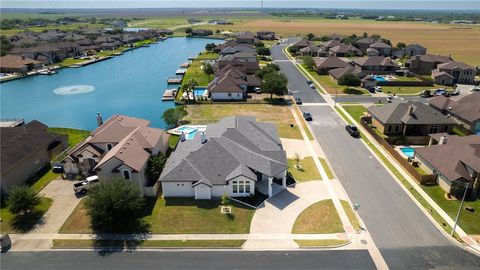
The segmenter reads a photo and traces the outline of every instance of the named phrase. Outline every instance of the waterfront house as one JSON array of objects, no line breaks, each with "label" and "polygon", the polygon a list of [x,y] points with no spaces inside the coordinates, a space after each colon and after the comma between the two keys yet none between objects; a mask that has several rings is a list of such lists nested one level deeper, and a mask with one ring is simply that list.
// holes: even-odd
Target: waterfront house
[{"label": "waterfront house", "polygon": [[450,61],[451,62],[444,63],[437,65],[437,69],[432,72],[432,78],[435,83],[445,85],[451,85],[459,83],[460,84],[474,84],[475,80],[476,70],[472,67],[462,62]]},{"label": "waterfront house", "polygon": [[453,188],[460,188],[461,191],[467,185],[469,197],[480,197],[480,136],[474,135],[461,137],[456,135],[451,135],[444,133],[430,134],[431,140],[429,147],[419,148],[414,148],[415,153],[414,158],[420,162],[420,166],[426,172],[436,175],[435,181],[445,192],[456,194],[460,200],[463,195],[463,192],[458,193],[454,192]]},{"label": "waterfront house", "polygon": [[41,69],[44,65],[39,61],[27,58],[23,56],[13,55],[7,55],[0,58],[0,73],[27,73],[35,69]]},{"label": "waterfront house", "polygon": [[444,132],[451,133],[456,124],[452,119],[446,117],[436,110],[420,102],[406,101],[408,102],[395,102],[380,106],[369,106],[368,111],[372,117],[372,123],[381,134],[392,136],[426,136],[433,133]]},{"label": "waterfront house", "polygon": [[343,44],[339,44],[339,45],[332,47],[329,50],[329,52],[333,55],[337,57],[345,57],[362,56],[363,54],[361,50],[352,45]]},{"label": "waterfront house", "polygon": [[0,154],[1,158],[0,169],[0,178],[1,194],[8,193],[8,190],[14,186],[22,185],[39,171],[49,164],[50,160],[62,152],[67,146],[67,136],[54,133],[48,131],[47,126],[36,120],[34,120],[24,125],[16,127],[0,127],[0,136],[2,140],[2,144]]},{"label": "waterfront house", "polygon": [[205,133],[197,132],[192,140],[180,141],[168,160],[159,180],[162,185],[163,197],[193,197],[197,199],[208,199],[217,198],[226,195],[230,197],[246,197],[253,196],[257,192],[262,192],[266,195],[273,196],[273,190],[286,189],[286,175],[288,167],[287,159],[275,125],[271,123],[257,122],[253,116],[233,116],[224,118],[216,123],[207,125]]},{"label": "waterfront house", "polygon": [[146,178],[145,173],[147,163],[150,157],[159,153],[166,154],[168,147],[168,143],[169,135],[164,130],[150,127],[148,120],[121,115],[114,115],[107,120],[104,124],[100,117],[97,119],[99,126],[90,135],[90,136],[68,152],[66,157],[62,161],[64,168],[66,174],[82,174],[86,176],[93,174],[97,174],[100,180],[119,179],[123,179],[131,181],[138,186],[143,195],[150,185]]},{"label": "waterfront house", "polygon": [[480,135],[480,92],[475,92],[470,94],[466,93],[462,94],[459,98],[455,97],[451,97],[439,96],[433,98],[429,100],[429,106],[441,112],[442,114],[450,116],[452,120],[456,121],[460,125],[470,134],[475,134]]},{"label": "waterfront house", "polygon": [[211,101],[227,101],[242,100],[246,99],[247,95],[247,89],[246,85],[242,84],[238,84],[236,80],[230,76],[224,76],[219,78],[215,78],[213,81],[208,84],[207,89],[211,96]]},{"label": "waterfront house", "polygon": [[328,74],[328,71],[333,69],[342,68],[346,67],[350,65],[339,58],[335,56],[329,56],[325,58],[316,58],[315,61],[315,69],[317,73],[323,75]]},{"label": "waterfront house", "polygon": [[23,56],[23,57],[33,59],[40,61],[44,64],[52,64],[63,59],[59,57],[58,52],[61,50],[56,47],[49,45],[38,45],[40,46],[21,48],[13,48],[10,52],[11,54]]},{"label": "waterfront house", "polygon": [[192,36],[208,36],[213,34],[214,33],[210,30],[208,29],[194,29],[192,32]]},{"label": "waterfront house", "polygon": [[430,75],[434,69],[436,69],[438,64],[447,63],[453,60],[449,56],[433,55],[427,54],[425,55],[416,55],[411,58],[405,62],[405,67],[409,69],[412,72],[421,75]]},{"label": "waterfront house", "polygon": [[253,44],[255,41],[255,35],[251,32],[247,31],[245,32],[240,32],[235,34],[235,42],[238,44]]},{"label": "waterfront house", "polygon": [[389,57],[377,56],[371,56],[369,57],[365,57],[355,58],[352,63],[364,72],[368,74],[390,74],[394,73],[397,68],[397,65],[393,63]]}]

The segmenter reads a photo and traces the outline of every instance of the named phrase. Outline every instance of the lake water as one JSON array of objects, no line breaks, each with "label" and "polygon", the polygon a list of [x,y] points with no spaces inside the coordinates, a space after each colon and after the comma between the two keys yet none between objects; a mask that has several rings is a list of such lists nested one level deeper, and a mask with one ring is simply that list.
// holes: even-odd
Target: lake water
[{"label": "lake water", "polygon": [[67,127],[91,130],[96,129],[96,113],[101,112],[105,120],[113,114],[122,114],[151,120],[151,126],[164,128],[165,124],[161,118],[162,114],[166,109],[174,107],[174,102],[161,102],[162,94],[167,88],[166,77],[174,76],[181,63],[203,51],[207,43],[220,43],[220,40],[193,38],[170,38],[165,41],[150,46],[129,51],[120,56],[80,68],[66,68],[59,70],[57,74],[49,76],[37,75],[0,84],[0,107],[1,118],[24,118],[27,122],[34,119],[38,120],[52,127]]}]

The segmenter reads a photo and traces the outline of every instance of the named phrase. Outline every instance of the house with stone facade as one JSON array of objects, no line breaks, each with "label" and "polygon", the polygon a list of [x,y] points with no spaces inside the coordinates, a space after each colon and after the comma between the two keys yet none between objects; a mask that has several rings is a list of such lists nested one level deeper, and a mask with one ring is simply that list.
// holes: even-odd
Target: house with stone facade
[{"label": "house with stone facade", "polygon": [[476,70],[472,67],[462,62],[450,61],[450,62],[439,64],[436,69],[432,71],[432,78],[435,84],[440,84],[444,85],[463,84],[474,84],[475,80]]},{"label": "house with stone facade", "polygon": [[230,197],[248,197],[260,192],[272,197],[273,189],[285,189],[288,165],[285,151],[280,140],[276,126],[270,123],[257,122],[255,118],[250,116],[233,116],[224,118],[218,122],[207,126],[205,132],[197,132],[193,139],[187,140],[183,137],[169,158],[159,179],[162,186],[163,196],[168,197],[193,197],[197,199],[209,199],[216,198],[226,195]]}]

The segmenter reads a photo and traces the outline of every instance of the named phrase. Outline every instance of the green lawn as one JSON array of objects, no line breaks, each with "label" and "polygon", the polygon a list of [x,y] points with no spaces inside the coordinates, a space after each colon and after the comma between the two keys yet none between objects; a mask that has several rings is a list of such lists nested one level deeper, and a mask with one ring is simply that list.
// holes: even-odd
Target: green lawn
[{"label": "green lawn", "polygon": [[[459,226],[468,234],[480,234],[480,198],[475,201],[466,201],[462,210],[459,221]],[[445,198],[445,191],[439,186],[425,186],[421,185],[422,189],[449,215],[453,219],[455,219],[460,205],[460,201],[456,200],[452,200],[450,201]],[[471,207],[475,209],[475,212],[466,211],[464,207]]]},{"label": "green lawn", "polygon": [[316,166],[312,157],[304,157],[306,158],[300,160],[298,164],[302,167],[299,169],[295,168],[296,161],[293,159],[288,159],[288,172],[290,172],[293,178],[298,182],[302,182],[314,180],[321,180],[322,178],[316,167]]},{"label": "green lawn", "polygon": [[211,79],[212,81],[213,79],[214,75],[210,75],[210,77],[206,74],[204,72],[201,68],[202,64],[203,65],[201,61],[193,61],[190,66],[189,66],[185,75],[182,81],[182,83],[187,83],[190,79],[194,79],[198,82],[198,86],[207,86]]},{"label": "green lawn", "polygon": [[367,108],[363,105],[344,105],[346,106],[341,106],[358,122],[361,116],[363,116],[363,112],[367,112]]},{"label": "green lawn", "polygon": [[173,149],[175,149],[177,145],[180,138],[180,136],[170,134],[169,141],[169,147]]},{"label": "green lawn", "polygon": [[[254,213],[254,209],[232,202],[232,215],[228,215],[220,213],[220,202],[216,200],[195,200],[192,198],[170,198],[166,200],[162,198],[154,199],[147,199],[145,222],[150,225],[150,233],[165,233],[169,234],[182,233],[248,233],[250,228],[250,223]],[[90,225],[90,221],[82,201],[67,219],[60,230],[60,233],[91,233]]]},{"label": "green lawn", "polygon": [[205,51],[200,53],[199,54],[195,59],[196,61],[211,60],[215,60],[219,58],[219,54],[217,53],[209,52]]},{"label": "green lawn", "polygon": [[76,64],[86,61],[86,59],[77,59],[71,58],[67,58],[62,61],[58,63],[58,65],[66,67]]},{"label": "green lawn", "polygon": [[110,247],[119,248],[137,248],[135,247],[144,248],[240,248],[246,240],[184,240],[186,241],[178,240],[153,240],[137,241],[129,240],[131,241],[111,240],[101,240],[97,241],[91,240],[67,239],[53,239],[53,248],[61,249],[76,248]]},{"label": "green lawn", "polygon": [[322,158],[319,158],[320,161],[322,166],[325,171],[327,175],[328,179],[334,179],[334,176],[329,166],[328,165],[326,160]]},{"label": "green lawn", "polygon": [[68,128],[64,128],[50,127],[52,128],[48,128],[48,131],[60,134],[64,134],[68,135],[68,141],[69,147],[73,147],[74,146],[86,138],[90,135],[90,131],[76,129]]},{"label": "green lawn", "polygon": [[49,198],[45,197],[41,197],[41,201],[39,205],[35,209],[36,213],[26,217],[17,219],[15,215],[9,211],[8,207],[4,203],[0,209],[0,216],[1,220],[0,225],[0,231],[3,233],[24,233],[30,231],[33,227],[40,219],[43,215],[49,208],[53,202],[53,200]]},{"label": "green lawn", "polygon": [[356,231],[358,232],[360,230],[360,226],[359,221],[356,216],[352,208],[348,202],[344,200],[340,200],[340,201],[345,212],[351,224],[355,230]]},{"label": "green lawn", "polygon": [[323,86],[327,92],[331,94],[335,94],[337,91],[337,87],[338,87],[338,94],[355,94],[359,95],[364,94],[370,94],[366,90],[359,87],[348,87],[340,85],[337,86],[337,82],[328,76],[330,75],[319,75],[316,71],[309,68],[304,64],[301,64],[303,68],[305,68],[309,74]]},{"label": "green lawn", "polygon": [[293,240],[301,247],[333,247],[343,245],[348,243],[349,241],[348,240],[338,239],[322,239],[320,240]]},{"label": "green lawn", "polygon": [[327,199],[313,204],[303,211],[297,218],[292,229],[292,233],[313,234],[320,234],[339,233],[344,232],[343,226],[339,216],[331,199]]},{"label": "green lawn", "polygon": [[396,94],[401,95],[413,95],[418,94],[422,91],[427,89],[446,88],[450,91],[454,91],[451,87],[447,87],[439,85],[434,85],[432,86],[407,86],[409,87],[401,86],[402,87],[396,86],[382,86],[382,90],[383,92],[388,94],[396,92]]}]

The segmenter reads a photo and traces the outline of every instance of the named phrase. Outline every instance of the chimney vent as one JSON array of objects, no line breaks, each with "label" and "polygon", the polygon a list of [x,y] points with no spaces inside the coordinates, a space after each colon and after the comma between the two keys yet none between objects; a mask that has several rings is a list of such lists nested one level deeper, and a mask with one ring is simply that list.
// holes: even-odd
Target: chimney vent
[{"label": "chimney vent", "polygon": [[442,145],[447,144],[448,140],[447,136],[445,135],[441,137],[440,136],[439,142],[438,144]]},{"label": "chimney vent", "polygon": [[408,111],[409,115],[412,115],[414,111],[414,106],[413,105],[409,105]]},{"label": "chimney vent", "polygon": [[97,118],[96,116],[97,120],[97,125],[100,126],[103,124],[103,120],[101,115],[100,112],[97,112]]}]

